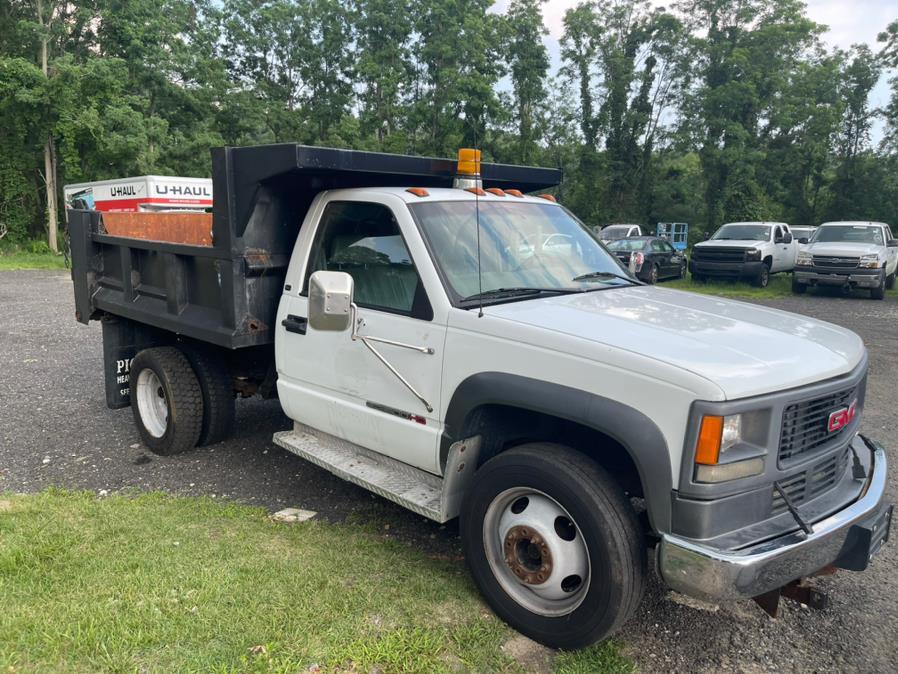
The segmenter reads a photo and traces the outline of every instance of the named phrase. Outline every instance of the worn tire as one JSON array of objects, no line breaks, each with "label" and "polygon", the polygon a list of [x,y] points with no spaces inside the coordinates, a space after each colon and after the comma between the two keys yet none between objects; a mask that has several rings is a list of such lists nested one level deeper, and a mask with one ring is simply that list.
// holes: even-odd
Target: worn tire
[{"label": "worn tire", "polygon": [[659,276],[659,269],[657,264],[653,264],[648,276],[646,280],[647,283],[652,285],[657,284]]},{"label": "worn tire", "polygon": [[[463,504],[460,525],[465,556],[475,582],[491,607],[504,621],[523,634],[547,646],[569,649],[585,647],[612,634],[635,612],[644,591],[647,561],[643,538],[635,512],[620,487],[604,469],[581,453],[560,445],[548,443],[530,443],[504,452],[486,462],[475,474]],[[527,608],[506,591],[490,564],[485,533],[491,505],[514,489],[530,489],[551,498],[569,514],[588,553],[588,583],[578,604],[559,615],[545,615]],[[501,575],[505,558],[500,554],[493,557]],[[518,583],[518,591],[532,592],[524,583]],[[498,527],[495,541],[501,541]]]},{"label": "worn tire", "polygon": [[765,262],[756,276],[752,280],[752,285],[761,288],[766,288],[769,283],[770,271],[769,265]]},{"label": "worn tire", "polygon": [[[151,451],[160,455],[172,455],[186,451],[195,447],[202,431],[203,411],[203,401],[201,388],[191,364],[183,352],[173,347],[156,347],[140,351],[132,361],[130,373],[131,407],[137,427],[144,445]],[[158,397],[163,398],[167,413],[164,423],[164,433],[152,432],[151,410],[145,408],[139,388],[141,384],[141,375],[144,370],[150,371],[157,381]],[[144,388],[149,394],[150,387]],[[151,378],[147,376],[146,381],[150,382]]]},{"label": "worn tire", "polygon": [[807,289],[807,284],[799,283],[793,279],[791,285],[792,293],[797,294],[804,294]]},{"label": "worn tire", "polygon": [[226,440],[233,432],[235,416],[235,397],[231,378],[226,364],[223,359],[202,349],[190,347],[183,349],[197,377],[201,389],[203,401],[203,418],[201,431],[197,446],[206,446]]},{"label": "worn tire", "polygon": [[896,284],[896,273],[891,274],[887,276],[886,281],[886,289],[894,289]]}]

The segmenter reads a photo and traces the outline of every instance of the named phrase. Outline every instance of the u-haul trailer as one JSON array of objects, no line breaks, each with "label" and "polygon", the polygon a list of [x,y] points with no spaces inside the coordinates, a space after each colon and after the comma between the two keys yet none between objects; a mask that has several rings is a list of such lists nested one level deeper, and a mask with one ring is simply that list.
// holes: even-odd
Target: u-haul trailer
[{"label": "u-haul trailer", "polygon": [[66,185],[64,189],[66,207],[105,212],[133,212],[179,210],[204,210],[212,207],[212,180],[203,178],[149,175],[136,177]]}]

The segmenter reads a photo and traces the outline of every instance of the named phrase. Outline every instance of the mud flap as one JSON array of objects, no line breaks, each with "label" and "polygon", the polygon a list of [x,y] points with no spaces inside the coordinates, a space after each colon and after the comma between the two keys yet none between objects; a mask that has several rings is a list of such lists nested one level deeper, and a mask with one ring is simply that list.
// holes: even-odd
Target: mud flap
[{"label": "mud flap", "polygon": [[106,402],[109,409],[118,409],[130,406],[130,362],[139,351],[149,347],[163,344],[167,342],[142,325],[126,319],[106,314],[102,319],[104,371]]}]

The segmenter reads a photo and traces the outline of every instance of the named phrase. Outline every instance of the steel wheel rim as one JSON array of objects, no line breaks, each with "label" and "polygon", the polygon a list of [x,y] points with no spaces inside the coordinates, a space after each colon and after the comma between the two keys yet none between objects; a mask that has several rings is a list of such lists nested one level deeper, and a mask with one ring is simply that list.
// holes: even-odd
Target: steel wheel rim
[{"label": "steel wheel rim", "polygon": [[656,283],[658,279],[658,270],[656,266],[653,266],[652,269],[651,273],[650,278],[652,284]]},{"label": "steel wheel rim", "polygon": [[485,515],[483,527],[483,541],[487,559],[494,576],[504,591],[517,603],[532,613],[548,617],[557,617],[570,614],[582,603],[590,587],[591,579],[589,554],[581,530],[569,513],[555,499],[540,491],[529,488],[519,487],[506,490],[494,498]]},{"label": "steel wheel rim", "polygon": [[155,438],[161,438],[165,433],[167,428],[169,415],[167,399],[165,395],[165,391],[157,375],[152,370],[147,368],[139,373],[136,387],[137,399],[137,404],[141,419],[146,430]]}]

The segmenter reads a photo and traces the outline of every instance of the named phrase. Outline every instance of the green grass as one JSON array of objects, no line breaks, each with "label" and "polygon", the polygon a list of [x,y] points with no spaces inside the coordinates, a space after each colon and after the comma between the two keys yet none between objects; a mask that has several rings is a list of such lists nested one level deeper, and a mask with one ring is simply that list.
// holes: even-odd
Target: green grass
[{"label": "green grass", "polygon": [[785,297],[791,295],[791,275],[787,274],[771,275],[767,288],[757,288],[746,282],[724,281],[725,280],[696,283],[689,277],[662,283],[661,286],[701,293],[734,298],[772,299]]},{"label": "green grass", "polygon": [[0,271],[23,270],[31,269],[46,270],[63,269],[65,268],[63,256],[50,253],[35,253],[24,251],[16,251],[12,252],[0,252]]},{"label": "green grass", "polygon": [[[314,521],[298,524],[274,523],[262,509],[204,499],[176,498],[158,494],[98,498],[91,493],[52,490],[35,495],[0,495],[0,672],[70,671],[75,672],[303,672],[316,663],[322,671],[443,672],[516,672],[522,666],[500,649],[515,634],[486,608],[460,563],[430,557],[403,544],[385,540],[371,528]],[[612,642],[579,652],[557,654],[554,664],[561,673],[632,671]]]},{"label": "green grass", "polygon": [[[767,288],[757,288],[746,282],[726,281],[722,280],[699,283],[692,282],[691,277],[670,281],[661,282],[660,286],[706,294],[732,298],[767,299],[775,299],[791,296],[791,274],[780,273],[771,276]],[[898,286],[894,289],[887,291],[887,297],[893,297],[898,298]],[[867,292],[857,291],[852,295],[862,298],[868,296]],[[818,291],[814,289],[808,289],[808,294],[821,294],[827,291]],[[838,295],[837,291],[830,289],[829,294],[834,296]]]}]

